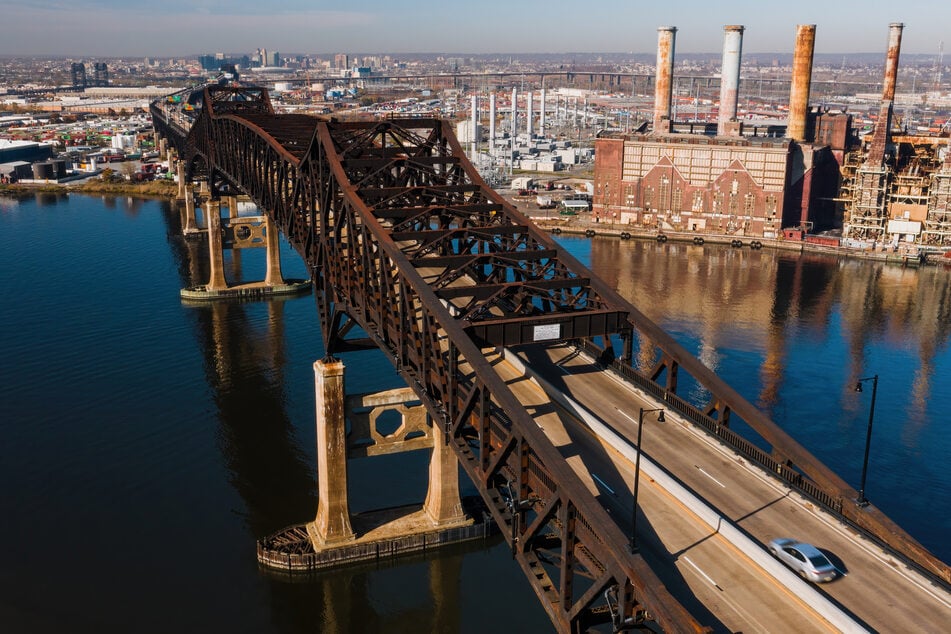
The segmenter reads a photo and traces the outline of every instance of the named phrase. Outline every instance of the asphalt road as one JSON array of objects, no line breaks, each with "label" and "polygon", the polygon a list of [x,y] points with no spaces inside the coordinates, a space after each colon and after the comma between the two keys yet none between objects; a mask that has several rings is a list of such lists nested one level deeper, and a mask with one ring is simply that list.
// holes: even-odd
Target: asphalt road
[{"label": "asphalt road", "polygon": [[[825,632],[837,629],[810,607],[810,593],[816,590],[856,620],[856,628],[884,632],[944,632],[951,621],[951,596],[804,499],[668,411],[665,423],[656,422],[656,414],[646,414],[638,502],[637,538],[641,553],[674,595],[703,623],[723,632]],[[627,451],[621,451],[596,435],[589,425],[560,407],[552,408],[552,400],[537,383],[507,361],[495,364],[516,393],[582,480],[613,516],[626,534],[631,530],[633,465],[630,455],[636,438],[638,409],[659,406],[609,373],[601,372],[586,358],[562,346],[535,347],[527,361],[554,387],[580,403],[591,414],[626,439]],[[779,578],[759,565],[764,560],[775,567],[775,560],[763,550],[770,539],[787,536],[811,542],[824,551],[843,573],[833,583],[808,584],[780,568]],[[691,508],[646,474],[647,460],[655,463],[763,547],[746,552],[698,519]]]}]

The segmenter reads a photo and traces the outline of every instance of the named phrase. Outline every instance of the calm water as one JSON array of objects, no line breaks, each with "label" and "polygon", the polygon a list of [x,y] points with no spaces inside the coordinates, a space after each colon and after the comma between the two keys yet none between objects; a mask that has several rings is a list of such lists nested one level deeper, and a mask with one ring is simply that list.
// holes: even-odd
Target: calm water
[{"label": "calm water", "polygon": [[[179,299],[179,288],[205,279],[197,248],[178,237],[178,214],[162,201],[40,196],[16,202],[0,198],[0,251],[3,264],[0,342],[4,355],[0,370],[0,540],[7,546],[0,569],[0,619],[4,631],[54,632],[153,631],[323,632],[548,631],[549,623],[503,543],[486,544],[398,567],[333,574],[305,583],[290,583],[258,571],[253,540],[285,526],[309,520],[316,510],[312,362],[323,355],[313,299],[206,306],[188,306]],[[564,239],[564,244],[628,296],[845,478],[858,483],[870,393],[853,393],[855,377],[880,374],[867,495],[942,558],[951,560],[951,490],[944,475],[951,439],[943,414],[951,405],[948,339],[951,272],[936,269],[906,270],[834,260],[802,259],[769,253],[636,242]],[[408,455],[353,463],[352,510],[419,501],[425,493],[425,456]],[[346,355],[348,392],[377,390],[402,385],[381,354]],[[229,276],[263,277],[263,252],[245,252],[228,260]],[[306,268],[285,244],[283,264],[286,277],[305,277]]]}]

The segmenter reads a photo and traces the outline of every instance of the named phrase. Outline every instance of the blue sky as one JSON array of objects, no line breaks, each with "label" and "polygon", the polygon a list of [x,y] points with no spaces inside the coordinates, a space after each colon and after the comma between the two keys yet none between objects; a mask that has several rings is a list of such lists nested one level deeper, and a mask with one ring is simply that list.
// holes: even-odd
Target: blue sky
[{"label": "blue sky", "polygon": [[742,50],[752,53],[791,52],[797,24],[817,24],[816,53],[885,52],[889,22],[904,22],[902,53],[936,54],[941,40],[951,49],[951,2],[926,0],[781,0],[669,0],[665,2],[633,0],[603,0],[592,2],[563,2],[559,0],[352,0],[344,1],[264,0],[159,0],[154,2],[127,0],[0,0],[0,55],[149,56],[180,56],[208,52],[245,53],[261,47],[286,53],[400,53],[423,52],[470,53],[654,52],[658,25],[678,26],[676,52],[719,52],[722,48],[722,26],[742,23],[746,28]]}]

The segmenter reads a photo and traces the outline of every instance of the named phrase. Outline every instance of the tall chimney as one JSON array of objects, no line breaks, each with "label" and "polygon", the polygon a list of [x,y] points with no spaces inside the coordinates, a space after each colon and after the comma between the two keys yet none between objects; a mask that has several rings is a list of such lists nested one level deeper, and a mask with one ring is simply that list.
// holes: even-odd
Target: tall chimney
[{"label": "tall chimney", "polygon": [[513,87],[511,102],[511,127],[512,147],[515,148],[515,140],[517,136],[517,126],[518,106],[517,108],[518,91],[517,87]]},{"label": "tall chimney", "polygon": [[791,85],[789,103],[789,117],[786,136],[796,141],[804,142],[805,138],[813,61],[816,25],[798,25],[793,61]]},{"label": "tall chimney", "polygon": [[675,41],[677,27],[669,26],[658,27],[658,37],[657,60],[655,75],[655,102],[653,122],[653,133],[658,134],[669,133],[671,124],[672,81],[673,73]]},{"label": "tall chimney", "polygon": [[526,95],[527,106],[526,111],[526,131],[529,138],[531,140],[533,136],[533,107],[534,95],[532,91],[528,91]]},{"label": "tall chimney", "polygon": [[882,101],[878,118],[869,147],[865,163],[872,166],[881,166],[884,162],[886,151],[890,138],[893,115],[893,104],[897,79],[897,73],[902,31],[904,25],[900,23],[890,23],[889,28],[889,36],[884,75]]},{"label": "tall chimney", "polygon": [[735,136],[739,134],[739,126],[735,124],[737,115],[738,99],[738,89],[740,72],[743,26],[739,25],[726,25],[724,29],[724,43],[721,68],[721,88],[717,134]]},{"label": "tall chimney", "polygon": [[546,89],[542,86],[540,94],[540,111],[539,132],[538,132],[540,136],[544,137],[545,133],[546,125]]},{"label": "tall chimney", "polygon": [[472,147],[472,156],[475,157],[478,146],[478,97],[477,95],[471,95],[471,129],[470,131]]},{"label": "tall chimney", "polygon": [[894,102],[895,90],[897,82],[897,73],[903,25],[902,23],[891,23],[889,26],[889,34],[888,47],[886,59],[882,99],[885,101]]},{"label": "tall chimney", "polygon": [[489,141],[490,153],[494,153],[494,144],[496,137],[496,96],[494,92],[490,96],[490,102],[489,107],[490,111],[489,116]]}]

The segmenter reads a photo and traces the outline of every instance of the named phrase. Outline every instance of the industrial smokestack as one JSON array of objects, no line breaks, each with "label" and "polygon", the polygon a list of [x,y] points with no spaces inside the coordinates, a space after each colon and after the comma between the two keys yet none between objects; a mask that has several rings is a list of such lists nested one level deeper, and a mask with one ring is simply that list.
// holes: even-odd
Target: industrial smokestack
[{"label": "industrial smokestack", "polygon": [[889,36],[884,75],[882,101],[878,118],[866,157],[865,163],[874,169],[883,165],[887,147],[889,143],[893,116],[893,104],[897,80],[897,72],[903,23],[891,23],[889,27]]},{"label": "industrial smokestack", "polygon": [[493,92],[490,96],[490,102],[489,107],[490,111],[489,116],[489,143],[490,153],[494,153],[494,144],[496,137],[496,96]]},{"label": "industrial smokestack", "polygon": [[669,26],[658,27],[658,37],[657,60],[655,75],[655,102],[653,122],[653,132],[657,134],[670,132],[673,73],[675,41],[677,27]]},{"label": "industrial smokestack", "polygon": [[891,23],[889,26],[889,37],[885,68],[885,74],[883,84],[883,92],[882,99],[885,101],[894,102],[895,90],[897,82],[897,73],[903,25],[902,23]]},{"label": "industrial smokestack", "polygon": [[544,137],[545,133],[546,125],[546,89],[542,88],[540,92],[540,111],[539,132],[539,136]]},{"label": "industrial smokestack", "polygon": [[796,141],[804,141],[805,137],[814,52],[815,34],[816,25],[798,25],[793,62],[789,109],[789,117],[786,136]]},{"label": "industrial smokestack", "polygon": [[724,43],[721,68],[721,88],[717,135],[737,135],[739,131],[737,126],[730,124],[736,121],[738,104],[738,89],[740,72],[742,41],[744,27],[740,25],[726,25],[724,29]]},{"label": "industrial smokestack", "polygon": [[526,131],[530,141],[533,136],[533,98],[534,96],[532,91],[528,91],[526,95],[527,106],[526,111]]},{"label": "industrial smokestack", "polygon": [[517,119],[518,109],[517,107],[518,91],[517,87],[513,87],[511,102],[511,125],[512,147],[515,148],[515,139],[517,136]]},{"label": "industrial smokestack", "polygon": [[472,141],[472,156],[475,157],[478,146],[478,95],[472,95],[471,100],[471,128],[470,133]]}]

